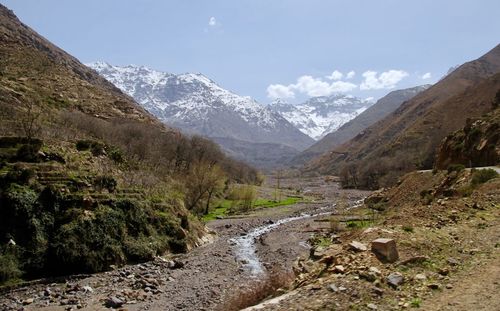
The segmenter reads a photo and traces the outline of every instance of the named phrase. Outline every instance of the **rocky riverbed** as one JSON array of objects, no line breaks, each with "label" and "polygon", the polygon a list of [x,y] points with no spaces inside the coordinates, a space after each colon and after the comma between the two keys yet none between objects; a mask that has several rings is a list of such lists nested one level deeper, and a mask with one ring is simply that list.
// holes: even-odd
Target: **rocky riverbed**
[{"label": "rocky riverbed", "polygon": [[219,219],[206,224],[210,231],[214,233],[215,238],[213,242],[195,249],[186,254],[172,257],[158,258],[151,262],[121,267],[111,271],[94,275],[69,278],[62,282],[35,284],[2,293],[0,299],[0,309],[4,310],[91,310],[111,308],[131,310],[196,310],[239,309],[273,288],[262,287],[272,273],[274,278],[277,274],[282,275],[282,282],[286,282],[291,274],[293,261],[298,257],[310,251],[307,241],[316,225],[314,215],[334,212],[337,197],[344,196],[352,206],[365,196],[366,192],[340,190],[337,184],[333,182],[326,183],[321,177],[309,179],[285,179],[282,184],[290,189],[300,188],[302,192],[310,194],[310,202],[261,210],[249,215],[227,219]]}]

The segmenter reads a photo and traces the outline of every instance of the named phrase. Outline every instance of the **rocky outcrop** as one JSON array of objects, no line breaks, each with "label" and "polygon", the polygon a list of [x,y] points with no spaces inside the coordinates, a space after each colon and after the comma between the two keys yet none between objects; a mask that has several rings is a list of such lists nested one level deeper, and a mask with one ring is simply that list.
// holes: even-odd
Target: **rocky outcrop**
[{"label": "rocky outcrop", "polygon": [[445,169],[452,164],[462,164],[467,167],[471,167],[492,166],[500,163],[500,110],[497,105],[500,105],[500,90],[492,104],[497,108],[490,113],[474,121],[469,118],[465,127],[447,136],[443,141],[438,150],[435,167],[439,169]]}]

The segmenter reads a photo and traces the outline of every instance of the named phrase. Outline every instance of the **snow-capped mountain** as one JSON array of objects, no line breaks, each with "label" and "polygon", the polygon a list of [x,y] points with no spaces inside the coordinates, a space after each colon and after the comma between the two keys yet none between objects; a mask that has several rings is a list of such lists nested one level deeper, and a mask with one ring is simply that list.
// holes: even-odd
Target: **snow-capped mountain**
[{"label": "snow-capped mountain", "polygon": [[317,140],[332,132],[361,113],[369,107],[373,103],[350,95],[337,94],[330,96],[314,97],[299,105],[292,105],[280,99],[278,99],[271,103],[269,107],[273,110],[279,113],[286,119],[304,133]]},{"label": "snow-capped mountain", "polygon": [[248,97],[240,96],[222,88],[213,81],[199,73],[173,74],[154,70],[141,66],[115,66],[102,62],[87,64],[120,89],[132,97],[146,109],[168,125],[177,127],[187,132],[194,133],[213,138],[228,138],[255,143],[272,143],[291,147],[299,151],[305,149],[313,143],[312,139],[300,131],[278,113]]}]

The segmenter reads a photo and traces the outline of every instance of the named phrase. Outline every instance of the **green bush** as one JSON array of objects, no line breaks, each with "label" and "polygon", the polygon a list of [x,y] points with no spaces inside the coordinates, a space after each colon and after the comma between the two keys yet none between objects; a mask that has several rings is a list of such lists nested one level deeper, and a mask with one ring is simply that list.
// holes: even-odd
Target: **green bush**
[{"label": "green bush", "polygon": [[38,162],[38,153],[41,147],[41,145],[35,144],[24,144],[26,145],[22,145],[17,151],[15,160],[19,161],[26,162]]},{"label": "green bush", "polygon": [[78,140],[76,143],[76,147],[78,151],[83,151],[90,150],[93,155],[96,156],[105,155],[106,153],[106,145],[103,143],[97,141],[89,140]]},{"label": "green bush", "polygon": [[450,164],[447,169],[448,173],[455,172],[453,171],[459,172],[463,171],[465,168],[466,167],[462,164]]},{"label": "green bush", "polygon": [[109,156],[109,158],[113,160],[115,162],[120,164],[125,162],[125,157],[123,153],[120,149],[116,148],[114,148],[110,151]]},{"label": "green bush", "polygon": [[476,186],[482,184],[490,180],[498,177],[500,175],[493,169],[482,169],[478,170],[475,170],[472,176],[471,185]]},{"label": "green bush", "polygon": [[0,283],[2,283],[11,279],[15,279],[20,277],[22,275],[22,271],[19,269],[19,265],[18,260],[13,254],[4,253],[3,255],[0,251]]},{"label": "green bush", "polygon": [[89,140],[78,140],[76,143],[76,149],[79,151],[84,151],[89,150],[93,142]]},{"label": "green bush", "polygon": [[103,175],[101,176],[97,176],[94,180],[94,184],[98,190],[106,189],[111,193],[113,193],[116,189],[117,185],[117,181],[112,176],[108,175]]}]

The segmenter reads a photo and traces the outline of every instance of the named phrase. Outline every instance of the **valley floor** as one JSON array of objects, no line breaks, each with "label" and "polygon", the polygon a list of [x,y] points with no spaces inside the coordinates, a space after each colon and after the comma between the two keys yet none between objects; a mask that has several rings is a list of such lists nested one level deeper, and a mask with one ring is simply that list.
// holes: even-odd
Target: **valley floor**
[{"label": "valley floor", "polygon": [[[285,179],[282,188],[299,189],[311,199],[305,203],[258,210],[246,216],[215,220],[208,223],[208,227],[217,235],[212,243],[196,248],[187,254],[176,256],[167,260],[158,259],[152,262],[128,266],[107,272],[79,278],[68,279],[65,283],[36,284],[0,294],[0,309],[17,310],[22,307],[28,310],[63,310],[74,309],[93,310],[106,309],[105,305],[132,310],[236,310],[262,300],[276,287],[280,287],[293,280],[292,264],[298,257],[307,255],[309,251],[307,241],[316,226],[315,217],[301,219],[278,226],[261,237],[256,246],[257,256],[264,268],[264,274],[257,275],[248,269],[246,260],[239,259],[238,250],[233,239],[244,236],[253,229],[268,225],[289,217],[299,216],[306,213],[313,214],[318,210],[323,213],[332,212],[337,198],[342,195],[353,205],[367,195],[366,191],[348,190],[340,190],[337,183],[327,183],[321,178],[310,179]],[[269,289],[269,274],[279,279]]]},{"label": "valley floor", "polygon": [[[370,193],[356,190],[340,190],[337,183],[320,178],[284,180],[284,188],[299,189],[311,199],[306,203],[262,209],[244,217],[218,219],[208,223],[208,227],[217,234],[213,242],[197,248],[186,254],[165,260],[159,258],[152,262],[124,267],[109,272],[69,280],[65,283],[31,285],[0,295],[0,309],[13,310],[65,310],[74,309],[93,310],[106,309],[105,305],[125,310],[238,310],[253,305],[247,310],[397,310],[417,308],[424,310],[500,310],[500,263],[499,241],[500,237],[499,180],[486,184],[469,197],[440,198],[424,204],[418,203],[421,189],[438,189],[451,177],[442,172],[432,178],[432,172],[416,172],[404,180],[399,186],[381,193],[396,210],[390,209],[369,221],[339,230],[334,243],[330,243],[331,212],[343,201],[352,207]],[[396,239],[400,258],[396,263],[382,263],[368,250],[355,252],[348,244],[355,240],[368,246],[372,240],[381,236]],[[243,238],[262,228],[274,228],[257,236],[253,249],[241,249]],[[346,219],[367,218],[366,210],[362,205],[342,216]],[[396,272],[404,276],[404,282],[394,288],[388,285],[386,277]],[[310,248],[308,241],[312,235],[328,237],[323,246]],[[251,255],[254,249],[264,274],[255,270],[250,256],[241,256],[245,250]],[[277,224],[290,217],[300,217],[294,221]],[[314,218],[304,214],[322,213]],[[467,177],[459,175],[457,181]]]}]

